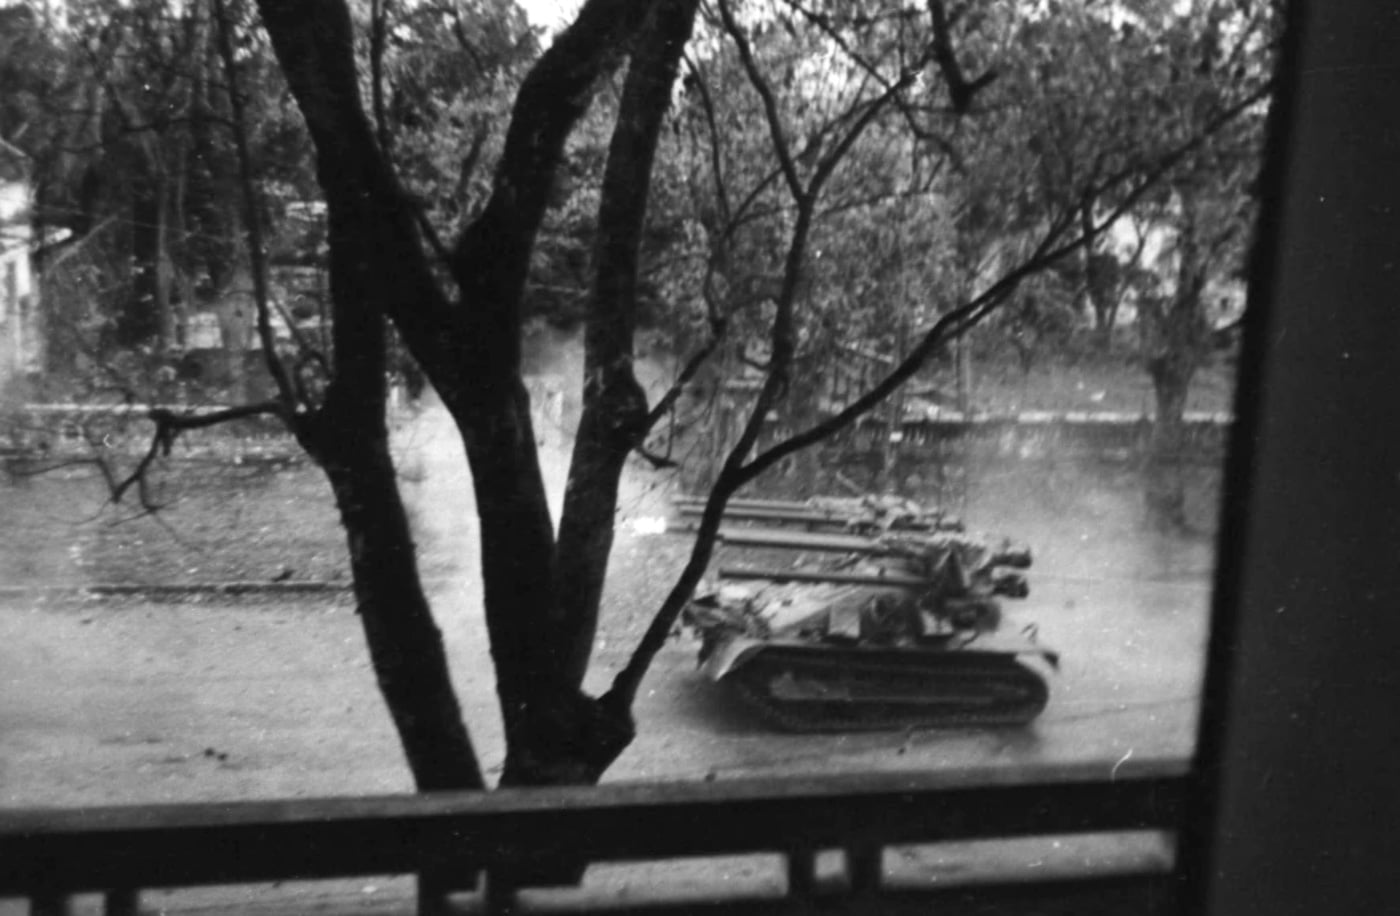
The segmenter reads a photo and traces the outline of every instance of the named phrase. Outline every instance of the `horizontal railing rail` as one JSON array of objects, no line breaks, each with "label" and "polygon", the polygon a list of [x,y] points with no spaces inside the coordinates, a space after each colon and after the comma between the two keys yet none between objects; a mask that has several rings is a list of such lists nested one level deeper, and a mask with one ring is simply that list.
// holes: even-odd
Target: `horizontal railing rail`
[{"label": "horizontal railing rail", "polygon": [[[891,845],[982,839],[1148,830],[1176,831],[1186,788],[1186,762],[1128,760],[1120,763],[1041,767],[984,767],[914,774],[749,779],[714,783],[606,784],[602,786],[384,796],[90,808],[0,810],[0,897],[28,897],[34,913],[63,912],[67,896],[88,892],[106,893],[108,913],[135,912],[140,890],[395,874],[423,876],[419,893],[474,887],[476,870],[501,878],[487,894],[488,909],[512,898],[512,879],[545,865],[639,861],[731,854],[774,853],[787,857],[789,894],[815,893],[814,854],[829,849],[845,851],[851,891],[881,891],[881,851]],[[420,909],[430,912],[433,900],[421,899]]]}]

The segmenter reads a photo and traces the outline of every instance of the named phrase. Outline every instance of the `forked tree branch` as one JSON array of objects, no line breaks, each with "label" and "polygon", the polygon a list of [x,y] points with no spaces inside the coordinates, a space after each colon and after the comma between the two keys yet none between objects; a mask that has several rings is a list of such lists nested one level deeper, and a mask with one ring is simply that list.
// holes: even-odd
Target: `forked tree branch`
[{"label": "forked tree branch", "polygon": [[376,134],[381,150],[386,157],[390,156],[392,135],[389,127],[384,95],[384,55],[386,49],[390,0],[371,0],[369,48],[371,98],[376,128]]},{"label": "forked tree branch", "polygon": [[[702,516],[692,552],[685,568],[633,651],[627,665],[617,675],[604,699],[623,708],[630,708],[648,668],[660,650],[708,564],[724,508],[730,498],[747,479],[744,461],[758,440],[769,412],[786,390],[795,350],[794,314],[816,205],[825,182],[886,104],[900,92],[913,75],[909,73],[866,106],[842,137],[818,162],[810,181],[804,186],[790,153],[772,94],[724,0],[718,0],[727,30],[739,45],[745,71],[765,102],[771,138],[797,209],[784,262],[783,284],[776,298],[768,370],[743,429],[725,459]],[[860,108],[859,104],[842,116],[842,121]]]},{"label": "forked tree branch", "polygon": [[650,411],[646,419],[646,430],[650,430],[671,410],[685,389],[712,355],[722,341],[724,334],[724,326],[721,321],[703,346],[691,355],[674,381]]},{"label": "forked tree branch", "polygon": [[[1136,183],[1112,211],[1072,240],[1061,242],[1064,234],[1078,219],[1079,205],[1070,206],[1053,222],[1031,256],[971,301],[941,317],[900,364],[872,389],[832,417],[768,449],[745,466],[740,487],[787,456],[823,440],[846,427],[873,408],[915,374],[935,351],[979,322],[1011,297],[1020,283],[1092,243],[1163,182],[1174,168],[1267,93],[1262,89],[1222,112],[1199,134],[1163,156]],[[1102,186],[1086,193],[1097,196],[1107,191]],[[1119,182],[1134,176],[1120,175]]]},{"label": "forked tree branch", "polygon": [[712,172],[720,214],[721,224],[729,224],[731,209],[729,202],[727,185],[722,164],[721,147],[714,102],[704,75],[697,64],[687,55],[683,55],[682,59],[698,91],[710,138],[709,148]]},{"label": "forked tree branch", "polygon": [[976,93],[991,83],[998,76],[994,70],[989,70],[969,81],[958,61],[951,38],[951,25],[943,0],[928,0],[932,31],[932,55],[944,77],[948,89],[950,104],[953,113],[959,116],[967,114],[970,110]]},{"label": "forked tree branch", "polygon": [[582,405],[555,542],[555,582],[561,620],[547,637],[558,642],[554,655],[565,660],[564,672],[575,689],[583,683],[594,641],[617,502],[617,488],[626,458],[633,451],[656,464],[664,461],[648,453],[643,444],[648,426],[647,398],[633,371],[639,266],[654,161],[684,47],[690,38],[698,0],[655,0],[650,17],[633,44],[604,169],[597,220],[598,232],[584,346],[584,378]]},{"label": "forked tree branch", "polygon": [[[1021,282],[1084,247],[1130,210],[1189,156],[1243,112],[1267,95],[1267,86],[1221,112],[1200,133],[1159,158],[1152,168],[1121,174],[1119,180],[1139,179],[1105,218],[1094,225],[1091,231],[1065,242],[1062,235],[1077,222],[1077,202],[1052,222],[1030,256],[970,301],[940,317],[910,352],[874,387],[835,415],[777,444],[748,461],[743,461],[772,402],[764,397],[774,387],[771,374],[757,398],[747,428],[727,458],[700,517],[690,558],[622,671],[615,678],[610,692],[630,701],[707,569],[718,535],[726,503],[734,493],[787,456],[826,439],[870,411],[914,375],[934,352],[978,323],[1010,299]],[[1108,189],[1102,185],[1085,193],[1102,194]]]},{"label": "forked tree branch", "polygon": [[793,197],[800,198],[805,193],[782,123],[774,93],[757,64],[748,38],[733,16],[728,0],[717,0],[724,29],[735,43],[743,67],[752,86],[760,97],[775,153],[783,176]]},{"label": "forked tree branch", "polygon": [[110,502],[118,504],[133,487],[137,488],[143,510],[156,512],[160,507],[149,500],[148,477],[151,466],[158,457],[169,457],[175,441],[182,432],[204,428],[261,415],[286,416],[284,406],[280,401],[268,401],[206,412],[181,414],[166,408],[151,408],[146,416],[156,424],[149,446],[133,470],[118,478],[107,462],[99,458],[94,459],[108,485]]}]

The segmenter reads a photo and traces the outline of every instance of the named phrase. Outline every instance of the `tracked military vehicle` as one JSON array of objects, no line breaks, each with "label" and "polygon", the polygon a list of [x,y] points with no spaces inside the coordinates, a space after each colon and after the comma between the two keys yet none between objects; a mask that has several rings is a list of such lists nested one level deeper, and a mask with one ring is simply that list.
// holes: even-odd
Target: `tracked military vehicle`
[{"label": "tracked military vehicle", "polygon": [[[906,500],[868,497],[861,499],[814,499],[804,503],[738,499],[729,506],[720,536],[724,546],[745,548],[746,564],[723,567],[687,606],[683,621],[701,636],[700,668],[709,679],[728,686],[777,726],[794,731],[840,731],[1028,724],[1048,702],[1048,685],[1040,669],[1058,667],[1057,654],[1035,643],[1033,630],[1010,639],[1003,635],[1000,599],[1026,597],[1030,551],[1011,543],[973,536],[952,516]],[[682,517],[698,514],[704,507],[697,499],[677,502]]]}]

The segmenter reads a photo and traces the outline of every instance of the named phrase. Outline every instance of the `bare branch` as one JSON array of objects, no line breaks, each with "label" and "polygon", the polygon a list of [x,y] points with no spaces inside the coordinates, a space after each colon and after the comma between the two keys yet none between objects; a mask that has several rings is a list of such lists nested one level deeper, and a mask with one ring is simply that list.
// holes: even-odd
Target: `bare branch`
[{"label": "bare branch", "polygon": [[722,323],[720,327],[700,349],[691,355],[673,383],[658,401],[646,418],[646,427],[649,431],[664,416],[670,411],[691,380],[695,377],[699,370],[715,351],[723,339],[724,327]]},{"label": "bare branch", "polygon": [[248,146],[244,102],[238,89],[236,67],[232,48],[231,25],[224,0],[213,0],[217,20],[216,39],[219,53],[225,70],[234,125],[233,135],[239,166],[239,179],[243,202],[243,218],[251,269],[257,315],[257,329],[266,365],[283,402],[289,406],[295,403],[295,392],[286,369],[275,350],[275,336],[271,326],[266,257],[258,210],[251,156]]},{"label": "bare branch", "polygon": [[391,134],[389,128],[384,97],[384,82],[383,61],[387,35],[387,22],[390,0],[371,0],[371,21],[369,41],[371,95],[376,127],[376,134],[381,150],[386,157],[390,154]]},{"label": "bare branch", "polygon": [[[278,401],[269,401],[207,412],[179,414],[165,408],[151,408],[146,416],[156,424],[150,444],[134,469],[123,478],[117,479],[105,461],[93,459],[106,479],[111,503],[119,503],[134,485],[137,489],[141,506],[148,512],[156,512],[160,507],[151,501],[148,486],[148,475],[151,466],[158,457],[168,457],[178,435],[183,431],[199,429],[260,415],[272,415],[282,417],[285,421],[287,415],[283,404]],[[99,444],[87,436],[90,445],[96,452]]]},{"label": "bare branch", "polygon": [[465,23],[458,3],[453,2],[444,5],[449,9],[452,19],[452,30],[460,49],[466,52],[472,59],[476,66],[479,73],[486,73],[486,64],[480,52],[468,36]]},{"label": "bare branch", "polygon": [[874,120],[889,102],[912,83],[915,77],[914,71],[903,75],[899,81],[889,87],[878,97],[870,102],[835,147],[825,154],[814,173],[808,188],[808,193],[815,196],[849,151],[855,142]]},{"label": "bare branch", "polygon": [[[727,243],[739,229],[750,222],[771,215],[775,210],[753,210],[767,188],[784,173],[780,165],[768,172],[749,192],[735,209],[728,225],[722,235],[722,241]],[[849,119],[860,120],[871,114],[870,107],[885,104],[885,100],[877,99],[864,102],[856,102],[846,111],[812,133],[795,156],[795,160],[806,160],[812,158],[825,142],[828,136]],[[847,136],[853,141],[858,136],[858,132]]]},{"label": "bare branch", "polygon": [[806,193],[797,170],[783,126],[774,95],[756,62],[748,39],[734,18],[727,0],[717,0],[724,28],[734,41],[748,79],[760,97],[776,155],[784,178],[793,197],[801,199]]},{"label": "bare branch", "polygon": [[1224,111],[1198,135],[1161,157],[1108,215],[1070,241],[1056,244],[1077,217],[1077,206],[1068,208],[1050,227],[1030,257],[968,303],[942,316],[901,363],[867,393],[830,418],[773,446],[744,467],[740,485],[751,480],[788,455],[821,441],[842,429],[871,409],[916,373],[936,350],[979,322],[1007,300],[1023,280],[1088,245],[1126,214],[1150,191],[1157,187],[1172,169],[1245,110],[1268,95],[1265,88]]},{"label": "bare branch", "polygon": [[[733,494],[783,458],[819,442],[847,426],[876,406],[914,375],[937,349],[971,328],[1009,300],[1022,281],[1090,243],[1132,207],[1184,159],[1248,107],[1264,97],[1263,91],[1224,111],[1205,131],[1163,156],[1146,173],[1136,170],[1119,175],[1120,182],[1141,175],[1141,179],[1106,218],[1071,241],[1062,241],[1063,235],[1077,220],[1077,205],[1069,207],[1053,222],[1028,258],[970,301],[940,317],[909,354],[874,387],[835,415],[769,448],[745,464],[744,460],[774,400],[776,374],[771,374],[760,391],[745,429],[724,463],[697,526],[693,551],[680,576],[653,618],[625,668],[615,678],[612,691],[634,692],[704,573],[714,549],[725,506]],[[796,234],[801,227],[803,211],[800,206]]]},{"label": "bare branch", "polygon": [[415,202],[411,205],[416,220],[423,235],[439,262],[446,266],[450,266],[452,262],[452,253],[433,225],[426,211],[422,205]]},{"label": "bare branch", "polygon": [[[659,0],[634,43],[605,164],[597,218],[598,238],[585,337],[583,402],[556,539],[555,580],[563,619],[549,636],[560,639],[554,655],[565,659],[564,674],[575,689],[583,683],[594,638],[604,582],[605,559],[612,546],[611,521],[616,510],[617,483],[628,454],[634,451],[654,463],[665,461],[649,454],[644,446],[648,417],[647,398],[633,371],[639,261],[653,165],[682,54],[692,30],[698,0]],[[620,712],[630,708],[632,695],[614,694]]]},{"label": "bare branch", "polygon": [[961,116],[969,112],[976,93],[991,83],[998,75],[991,69],[971,81],[966,78],[958,61],[952,45],[950,22],[942,0],[928,0],[933,33],[932,54],[947,83],[951,107],[954,114]]},{"label": "bare branch", "polygon": [[724,462],[702,517],[689,561],[633,651],[626,666],[616,675],[608,695],[630,705],[641,681],[698,582],[712,553],[724,504],[742,484],[756,475],[743,463],[759,437],[771,409],[786,390],[795,351],[794,312],[817,200],[823,185],[858,138],[913,74],[907,74],[875,100],[854,105],[838,122],[855,115],[855,122],[819,162],[808,187],[803,187],[781,129],[774,100],[725,1],[718,0],[726,28],[739,45],[746,72],[764,100],[773,142],[797,208],[785,260],[782,286],[775,300],[767,373],[744,426]]},{"label": "bare branch", "polygon": [[473,135],[470,146],[459,167],[455,193],[460,197],[465,195],[469,188],[471,178],[478,166],[485,143],[491,133],[486,123],[478,123],[477,128]]},{"label": "bare branch", "polygon": [[687,55],[683,55],[682,60],[693,79],[698,91],[710,136],[710,148],[711,166],[716,192],[716,197],[720,210],[720,219],[723,224],[729,224],[731,211],[728,195],[727,184],[724,178],[720,145],[720,133],[718,129],[714,103],[703,73],[695,62]]},{"label": "bare branch", "polygon": [[880,84],[882,88],[888,90],[891,84],[873,63],[855,50],[825,14],[810,9],[795,0],[783,0],[786,5],[811,23],[836,44],[839,49],[859,67]]},{"label": "bare branch", "polygon": [[674,468],[679,464],[673,459],[657,455],[651,452],[641,445],[636,445],[633,450],[636,454],[648,462],[653,468],[658,470]]},{"label": "bare branch", "polygon": [[148,418],[155,422],[158,428],[168,430],[175,434],[185,431],[205,428],[255,416],[276,416],[286,419],[285,405],[277,399],[215,410],[189,413],[178,413],[167,408],[152,408],[148,413]]},{"label": "bare branch", "polygon": [[[612,71],[620,60],[625,46],[642,24],[652,3],[641,0],[586,0],[572,24],[559,35],[531,69],[517,93],[491,197],[480,216],[459,239],[454,252],[454,269],[464,290],[481,285],[471,278],[486,273],[495,289],[480,291],[494,301],[482,304],[488,309],[513,309],[525,279],[531,246],[520,242],[532,239],[542,220],[566,138],[591,101],[598,78]],[[479,270],[482,259],[495,256],[495,268],[487,273]],[[500,252],[512,252],[511,260],[501,261]],[[515,323],[492,321],[492,327]]]}]

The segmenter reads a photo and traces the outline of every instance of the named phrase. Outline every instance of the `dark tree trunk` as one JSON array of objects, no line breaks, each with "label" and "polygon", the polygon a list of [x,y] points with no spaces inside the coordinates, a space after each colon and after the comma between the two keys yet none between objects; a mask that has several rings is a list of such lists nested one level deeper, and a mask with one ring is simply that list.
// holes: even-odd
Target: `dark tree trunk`
[{"label": "dark tree trunk", "polygon": [[1087,255],[1086,278],[1086,291],[1094,316],[1094,343],[1102,350],[1107,350],[1111,347],[1113,332],[1121,299],[1119,280],[1120,266],[1112,254],[1100,252]]},{"label": "dark tree trunk", "polygon": [[172,206],[171,181],[162,174],[157,183],[156,202],[157,224],[155,232],[154,301],[157,346],[162,355],[168,350],[173,340],[171,229]]},{"label": "dark tree trunk", "polygon": [[683,49],[690,35],[698,0],[668,0],[657,4],[652,25],[644,33],[633,52],[603,180],[594,284],[585,339],[583,409],[572,459],[559,532],[557,643],[567,678],[575,687],[582,684],[594,641],[613,534],[619,482],[627,456],[647,432],[647,401],[633,371],[633,340],[636,328],[638,262],[654,153]]},{"label": "dark tree trunk", "polygon": [[263,15],[275,48],[318,149],[318,173],[327,201],[331,296],[334,306],[331,362],[334,373],[324,401],[296,423],[301,441],[330,478],[347,533],[357,598],[377,677],[419,789],[482,788],[484,782],[451,685],[445,652],[420,582],[412,540],[389,453],[385,411],[387,392],[386,300],[428,315],[442,312],[446,303],[430,278],[405,201],[388,174],[359,107],[349,17],[342,3],[263,4]]},{"label": "dark tree trunk", "polygon": [[[453,251],[452,269],[461,297],[454,304],[438,288],[427,260],[412,210],[375,140],[359,97],[349,14],[343,2],[262,2],[260,6],[276,52],[318,150],[318,174],[329,210],[336,381],[325,414],[350,418],[343,426],[329,428],[323,461],[336,486],[352,547],[365,558],[355,567],[357,585],[375,616],[365,626],[388,675],[404,651],[428,653],[414,662],[432,669],[434,684],[446,685],[446,665],[434,649],[406,526],[399,526],[395,487],[387,461],[360,457],[353,469],[342,465],[365,430],[382,427],[382,395],[372,410],[379,418],[333,411],[366,399],[339,395],[358,387],[352,379],[383,376],[383,337],[370,334],[369,316],[389,316],[461,430],[473,476],[481,525],[485,610],[507,738],[506,785],[595,781],[633,737],[629,713],[582,695],[575,675],[584,626],[558,600],[555,544],[520,367],[520,305],[531,251],[568,134],[591,99],[581,92],[613,68],[654,5],[636,0],[590,0],[532,70],[518,94],[492,199]],[[463,758],[471,753],[457,719],[415,686],[391,691],[399,681],[389,676],[385,692],[416,772],[438,772],[439,763],[421,758],[404,723],[448,732]],[[620,462],[591,466],[603,493],[609,473],[615,487]],[[386,597],[412,608],[406,615],[379,615],[377,603]],[[602,430],[617,425],[606,416],[617,404],[610,398],[594,404]],[[593,550],[576,550],[588,570],[607,559]],[[602,441],[610,463],[614,440],[589,433],[588,442]],[[374,570],[386,564],[398,571],[386,577]]]},{"label": "dark tree trunk", "polygon": [[1083,249],[1081,258],[1082,280],[1082,293],[1089,306],[1093,321],[1093,338],[1096,346],[1105,350],[1112,332],[1106,328],[1102,309],[1102,270],[1096,259],[1099,255],[1096,249],[1095,237],[1092,233],[1094,223],[1092,200],[1081,204],[1078,213],[1081,231],[1088,240]]},{"label": "dark tree trunk", "polygon": [[115,327],[116,343],[126,349],[151,343],[157,339],[160,327],[159,315],[161,230],[163,203],[160,196],[158,179],[148,175],[133,181],[131,206],[132,232],[131,242],[132,280],[130,295],[117,320]]},{"label": "dark tree trunk", "polygon": [[1145,497],[1149,525],[1165,529],[1180,529],[1188,526],[1184,464],[1185,431],[1184,412],[1190,384],[1207,348],[1208,332],[1202,302],[1208,269],[1197,234],[1198,228],[1193,203],[1188,193],[1182,193],[1180,221],[1178,225],[1176,287],[1169,300],[1144,298],[1140,310],[1146,367],[1153,384],[1156,413],[1146,464]]},{"label": "dark tree trunk", "polygon": [[1148,520],[1152,527],[1167,530],[1180,530],[1188,525],[1186,508],[1184,408],[1194,367],[1191,360],[1165,358],[1151,363],[1149,370],[1153,383],[1156,410],[1145,467],[1145,502]]},{"label": "dark tree trunk", "polygon": [[423,791],[438,789],[481,789],[486,786],[451,683],[444,644],[421,587],[408,521],[396,484],[386,426],[362,416],[335,421],[325,416],[317,440],[329,446],[318,456],[330,481],[346,532],[357,603],[377,681],[397,730],[417,789]]},{"label": "dark tree trunk", "polygon": [[328,474],[346,531],[357,602],[379,685],[397,730],[418,789],[484,788],[484,781],[452,687],[445,651],[420,581],[413,541],[390,454],[386,417],[388,328],[375,303],[391,293],[397,278],[375,263],[374,251],[381,242],[383,215],[360,200],[330,195],[331,291],[337,307],[332,331],[334,376],[322,406],[297,424],[302,443]]},{"label": "dark tree trunk", "polygon": [[503,782],[520,783],[563,781],[549,778],[540,745],[556,727],[568,728],[576,726],[574,710],[564,710],[562,696],[577,693],[564,676],[559,660],[548,649],[554,639],[548,629],[554,616],[554,539],[530,416],[528,395],[517,373],[504,373],[480,391],[455,392],[443,398],[459,427],[483,434],[466,436],[467,457],[470,462],[482,538],[481,551],[486,617],[507,743],[507,758]]}]

